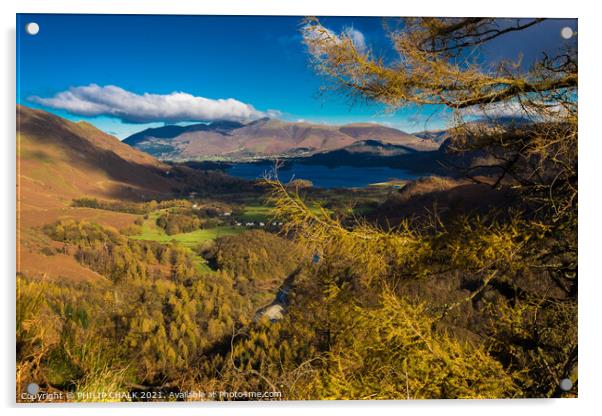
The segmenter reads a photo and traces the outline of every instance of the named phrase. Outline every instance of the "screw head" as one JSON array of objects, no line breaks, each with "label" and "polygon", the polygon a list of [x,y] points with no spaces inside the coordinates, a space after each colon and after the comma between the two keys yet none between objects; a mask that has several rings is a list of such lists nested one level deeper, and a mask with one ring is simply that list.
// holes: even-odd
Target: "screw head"
[{"label": "screw head", "polygon": [[38,34],[40,29],[39,25],[35,22],[31,22],[27,24],[25,28],[26,32],[30,35],[36,35]]},{"label": "screw head", "polygon": [[30,395],[34,395],[38,393],[40,388],[38,384],[34,383],[29,383],[26,389],[27,391]]},{"label": "screw head", "polygon": [[571,27],[565,27],[561,29],[561,36],[563,39],[567,39],[567,40],[573,37],[573,31]]},{"label": "screw head", "polygon": [[573,383],[571,379],[567,378],[563,379],[562,379],[560,383],[560,388],[564,391],[569,391],[572,389],[573,385]]}]

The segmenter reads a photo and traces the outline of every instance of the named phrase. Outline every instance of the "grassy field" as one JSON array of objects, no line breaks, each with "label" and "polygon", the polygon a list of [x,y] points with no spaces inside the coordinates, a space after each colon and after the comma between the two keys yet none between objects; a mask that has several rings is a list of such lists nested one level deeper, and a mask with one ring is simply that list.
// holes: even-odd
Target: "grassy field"
[{"label": "grassy field", "polygon": [[201,256],[194,253],[193,256],[193,262],[194,266],[199,274],[203,275],[204,274],[213,272],[213,270],[208,265],[206,260]]},{"label": "grassy field", "polygon": [[[268,222],[273,219],[272,211],[273,207],[262,205],[246,205],[243,214],[237,217],[237,219],[243,222],[249,221],[256,222],[260,221],[264,222]],[[317,214],[321,211],[317,204],[313,204],[310,207],[311,211]]]},{"label": "grassy field", "polygon": [[132,236],[129,238],[141,240],[149,240],[164,243],[175,241],[186,247],[192,248],[203,242],[216,239],[221,236],[237,234],[243,230],[228,226],[219,226],[214,228],[194,230],[193,232],[170,235],[166,234],[164,230],[156,225],[156,221],[162,211],[157,211],[150,214],[141,226],[142,230],[140,234]]},{"label": "grassy field", "polygon": [[209,229],[201,229],[188,233],[183,233],[171,235],[166,234],[163,230],[158,227],[154,229],[148,228],[144,230],[141,234],[133,236],[130,238],[142,240],[150,240],[165,243],[175,241],[187,247],[194,247],[203,242],[216,239],[221,236],[229,235],[233,235],[242,231],[238,229],[228,226],[226,227],[217,227]]},{"label": "grassy field", "polygon": [[237,234],[245,230],[228,226],[221,226],[209,229],[200,229],[192,232],[170,235],[166,234],[164,230],[156,225],[157,218],[161,215],[162,211],[155,211],[148,216],[141,226],[142,230],[139,235],[130,236],[131,239],[156,241],[162,243],[166,243],[174,241],[189,249],[193,256],[193,261],[196,268],[199,273],[205,273],[213,271],[207,264],[206,260],[202,256],[198,255],[194,249],[200,244],[207,241],[214,240],[218,237]]},{"label": "grassy field", "polygon": [[246,205],[243,214],[239,218],[243,221],[266,221],[270,219],[271,215],[271,207],[260,205]]}]

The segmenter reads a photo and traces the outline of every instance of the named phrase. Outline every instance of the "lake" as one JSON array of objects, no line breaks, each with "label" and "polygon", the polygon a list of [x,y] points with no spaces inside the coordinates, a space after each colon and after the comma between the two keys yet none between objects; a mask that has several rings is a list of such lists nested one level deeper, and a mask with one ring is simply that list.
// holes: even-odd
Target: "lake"
[{"label": "lake", "polygon": [[[278,170],[279,179],[283,182],[287,182],[293,179],[303,179],[310,180],[316,188],[356,188],[365,187],[377,183],[386,182],[393,179],[412,180],[424,175],[417,175],[404,170],[386,167],[372,167],[340,166],[332,167],[321,165],[312,165],[297,163],[291,163]],[[273,165],[264,163],[235,163],[226,168],[225,172],[233,176],[251,180],[260,179],[273,169]]]}]

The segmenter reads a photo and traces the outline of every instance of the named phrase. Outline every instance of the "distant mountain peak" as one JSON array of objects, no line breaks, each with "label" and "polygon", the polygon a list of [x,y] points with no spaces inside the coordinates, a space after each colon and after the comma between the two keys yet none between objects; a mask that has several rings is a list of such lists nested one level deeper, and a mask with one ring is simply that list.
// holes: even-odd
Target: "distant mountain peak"
[{"label": "distant mountain peak", "polygon": [[261,124],[265,124],[271,121],[272,119],[268,117],[264,117],[252,121],[246,124],[246,126],[249,126]]},{"label": "distant mountain peak", "polygon": [[215,128],[234,129],[239,128],[244,126],[245,124],[239,122],[227,120],[215,120],[210,123],[208,127]]},{"label": "distant mountain peak", "polygon": [[124,142],[161,159],[168,160],[197,160],[208,159],[243,160],[251,158],[272,157],[285,157],[302,154],[309,156],[316,153],[344,148],[357,142],[374,141],[368,145],[386,144],[399,145],[418,151],[425,150],[435,150],[438,145],[431,140],[422,139],[397,129],[374,123],[352,123],[344,125],[317,124],[306,122],[292,122],[266,117],[245,124],[229,121],[217,121],[207,124],[198,124],[187,126],[167,126],[156,129],[147,129],[126,138]]}]

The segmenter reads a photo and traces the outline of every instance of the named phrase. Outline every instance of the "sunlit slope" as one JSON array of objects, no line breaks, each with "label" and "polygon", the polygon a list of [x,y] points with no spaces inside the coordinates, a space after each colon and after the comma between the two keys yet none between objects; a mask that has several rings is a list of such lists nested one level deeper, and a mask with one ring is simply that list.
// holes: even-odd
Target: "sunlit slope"
[{"label": "sunlit slope", "polygon": [[304,156],[343,148],[365,140],[374,140],[384,144],[402,145],[417,151],[438,149],[438,144],[430,140],[417,137],[399,130],[372,123],[357,123],[340,126],[302,122],[291,122],[275,119],[264,118],[246,124],[218,122],[209,124],[197,124],[185,127],[177,126],[168,126],[144,130],[125,139],[124,142],[162,159],[173,160],[215,158],[243,159],[250,157],[268,157],[277,155]]},{"label": "sunlit slope", "polygon": [[43,208],[45,204],[55,205],[59,202],[84,194],[94,195],[99,197],[137,200],[169,193],[174,186],[172,181],[165,177],[169,168],[152,157],[128,146],[114,137],[104,133],[87,123],[74,123],[43,111],[35,110],[22,106],[17,106],[17,143],[19,178],[19,184],[23,203]]},{"label": "sunlit slope", "polygon": [[100,279],[100,276],[77,263],[74,258],[60,252],[61,247],[49,241],[40,228],[61,218],[83,219],[119,229],[130,225],[136,219],[134,215],[123,213],[71,207],[71,202],[75,197],[90,196],[104,199],[137,200],[168,196],[179,185],[167,177],[168,166],[145,154],[122,143],[114,137],[106,134],[86,123],[74,123],[48,113],[17,105],[17,184],[18,244],[17,271],[36,276],[58,276],[81,280]]}]

